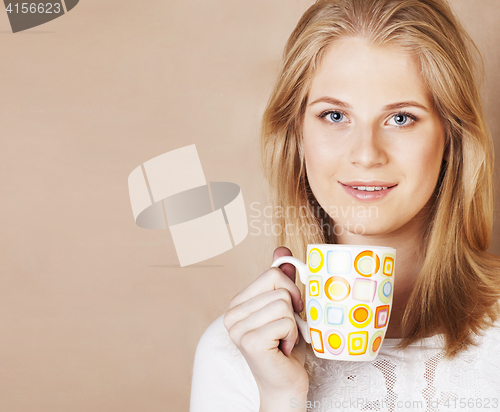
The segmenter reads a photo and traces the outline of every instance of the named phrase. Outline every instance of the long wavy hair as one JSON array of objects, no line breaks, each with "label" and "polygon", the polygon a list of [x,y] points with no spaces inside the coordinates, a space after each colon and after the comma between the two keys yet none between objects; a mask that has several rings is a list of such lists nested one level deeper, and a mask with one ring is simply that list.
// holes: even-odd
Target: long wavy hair
[{"label": "long wavy hair", "polygon": [[[363,37],[378,45],[391,45],[403,48],[416,56],[423,77],[445,126],[445,147],[449,154],[447,161],[443,160],[423,245],[424,264],[416,280],[403,317],[403,338],[399,345],[401,349],[435,332],[444,333],[446,356],[452,357],[475,342],[474,336],[491,326],[499,317],[500,279],[500,259],[487,252],[491,239],[493,218],[493,149],[491,136],[484,117],[479,93],[484,77],[483,62],[479,51],[445,0],[318,0],[305,13],[288,39],[283,53],[281,68],[263,116],[261,132],[261,155],[264,174],[267,180],[274,210],[296,212],[276,214],[273,223],[282,229],[276,240],[278,245],[288,246],[294,255],[305,260],[306,246],[311,243],[336,243],[333,220],[318,204],[309,186],[305,169],[302,142],[302,123],[311,81],[328,45],[342,37]],[[304,288],[297,276],[296,282],[304,297]]]}]

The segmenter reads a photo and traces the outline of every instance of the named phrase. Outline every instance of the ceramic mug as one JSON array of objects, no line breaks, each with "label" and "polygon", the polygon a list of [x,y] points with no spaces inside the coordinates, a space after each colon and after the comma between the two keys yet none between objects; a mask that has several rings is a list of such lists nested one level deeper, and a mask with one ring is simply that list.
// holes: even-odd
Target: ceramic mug
[{"label": "ceramic mug", "polygon": [[315,356],[326,359],[354,361],[373,361],[377,356],[387,329],[392,307],[395,267],[396,250],[391,247],[326,244],[310,244],[307,248],[307,264],[294,257],[286,256],[278,258],[273,262],[272,267],[278,267],[284,263],[291,263],[296,267],[301,281],[306,287],[305,305],[307,316],[307,323],[295,312],[295,318],[302,335],[307,343],[311,343]]}]

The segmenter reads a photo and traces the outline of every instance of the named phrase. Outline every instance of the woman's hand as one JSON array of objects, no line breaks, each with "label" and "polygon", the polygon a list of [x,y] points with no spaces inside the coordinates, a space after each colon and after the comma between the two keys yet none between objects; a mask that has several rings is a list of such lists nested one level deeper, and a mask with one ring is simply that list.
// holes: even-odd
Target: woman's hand
[{"label": "woman's hand", "polygon": [[[229,309],[224,316],[224,324],[231,338],[247,361],[259,388],[261,399],[261,411],[267,408],[277,411],[290,409],[292,397],[301,402],[306,400],[309,383],[308,375],[304,367],[305,355],[305,341],[299,334],[294,317],[294,311],[299,312],[304,308],[299,289],[295,284],[295,267],[287,263],[278,268],[270,268],[232,299],[229,305]],[[283,246],[274,250],[273,261],[282,256],[291,256],[291,251]]]}]

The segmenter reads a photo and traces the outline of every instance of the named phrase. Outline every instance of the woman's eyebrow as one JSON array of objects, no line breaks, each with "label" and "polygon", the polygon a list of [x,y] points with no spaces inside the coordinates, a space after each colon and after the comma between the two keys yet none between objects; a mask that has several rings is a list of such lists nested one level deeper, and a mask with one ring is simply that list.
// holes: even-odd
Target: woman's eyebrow
[{"label": "woman's eyebrow", "polygon": [[316,100],[309,104],[309,106],[320,102],[326,102],[331,104],[334,105],[340,106],[345,108],[352,109],[352,106],[347,103],[343,102],[339,100],[328,96],[324,96]]},{"label": "woman's eyebrow", "polygon": [[421,109],[429,113],[429,109],[425,106],[417,102],[413,101],[405,101],[407,102],[402,102],[390,104],[385,106],[382,110],[393,110],[402,108],[407,107],[416,107]]},{"label": "woman's eyebrow", "polygon": [[[417,102],[413,101],[406,101],[402,102],[394,103],[384,106],[382,110],[391,110],[400,109],[406,107],[416,107],[421,109],[429,113],[429,109],[425,106]],[[328,96],[324,96],[308,104],[309,106],[320,102],[324,102],[349,109],[352,109],[352,106],[347,103],[337,99]]]}]

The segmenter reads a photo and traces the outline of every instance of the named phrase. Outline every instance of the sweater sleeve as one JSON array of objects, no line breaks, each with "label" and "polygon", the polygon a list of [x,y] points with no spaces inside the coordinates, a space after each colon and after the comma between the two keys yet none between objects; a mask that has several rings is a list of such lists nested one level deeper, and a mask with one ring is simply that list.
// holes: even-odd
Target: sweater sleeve
[{"label": "sweater sleeve", "polygon": [[260,396],[255,379],[245,359],[231,339],[223,323],[223,314],[206,329],[201,338],[196,349],[194,361],[190,401],[190,412],[223,412],[227,411],[252,412],[258,412],[260,408]]}]

